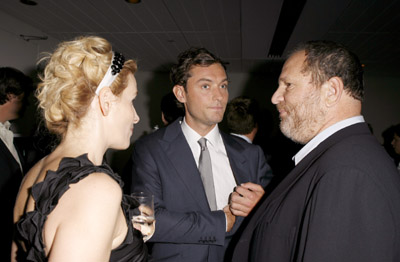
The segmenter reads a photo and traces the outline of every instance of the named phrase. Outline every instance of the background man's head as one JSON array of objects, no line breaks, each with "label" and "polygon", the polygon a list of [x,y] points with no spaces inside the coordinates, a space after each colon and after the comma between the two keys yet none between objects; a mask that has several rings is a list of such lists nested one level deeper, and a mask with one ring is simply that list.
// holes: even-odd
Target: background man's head
[{"label": "background man's head", "polygon": [[393,127],[393,138],[391,143],[396,154],[399,155],[400,155],[400,124],[398,124]]},{"label": "background man's head", "polygon": [[32,90],[32,79],[20,71],[14,68],[6,67],[2,67],[0,70],[0,92],[1,122],[12,120],[18,118],[23,111],[24,107],[26,104],[26,100],[29,94]]},{"label": "background man's head", "polygon": [[163,96],[162,98],[160,108],[161,106],[162,120],[165,126],[171,123],[180,117],[183,117],[185,113],[184,106],[176,99],[175,95],[171,92]]},{"label": "background man's head", "polygon": [[259,112],[258,103],[253,99],[244,96],[240,96],[233,99],[228,103],[227,108],[226,117],[228,132],[242,135],[246,135],[251,133],[257,130],[258,126],[258,122]]}]

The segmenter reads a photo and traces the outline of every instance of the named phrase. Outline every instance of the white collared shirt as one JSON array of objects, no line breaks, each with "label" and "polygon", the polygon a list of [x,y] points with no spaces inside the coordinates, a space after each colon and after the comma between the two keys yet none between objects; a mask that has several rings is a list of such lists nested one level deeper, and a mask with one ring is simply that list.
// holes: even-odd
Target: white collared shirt
[{"label": "white collared shirt", "polygon": [[247,142],[251,144],[252,144],[252,142],[247,136],[240,134],[231,133],[231,135],[239,137],[243,139]]},{"label": "white collared shirt", "polygon": [[20,160],[17,152],[15,147],[13,143],[14,134],[13,133],[10,129],[10,125],[11,125],[9,121],[7,121],[3,123],[0,122],[0,138],[4,143],[7,147],[10,152],[18,163],[20,167],[20,168],[22,172],[22,168]]},{"label": "white collared shirt", "polygon": [[322,142],[335,133],[340,130],[351,125],[353,125],[357,123],[365,122],[363,116],[359,115],[361,116],[357,116],[346,119],[338,122],[332,125],[321,132],[317,135],[311,140],[292,158],[295,162],[295,166],[315,148]]},{"label": "white collared shirt", "polygon": [[[212,170],[216,196],[217,208],[218,210],[222,210],[228,203],[228,199],[236,184],[226,151],[224,144],[217,125],[204,137],[207,139],[207,146],[209,150],[212,164]],[[181,127],[184,135],[190,147],[197,165],[199,164],[200,150],[201,150],[198,140],[202,137],[187,124],[184,117]]]}]

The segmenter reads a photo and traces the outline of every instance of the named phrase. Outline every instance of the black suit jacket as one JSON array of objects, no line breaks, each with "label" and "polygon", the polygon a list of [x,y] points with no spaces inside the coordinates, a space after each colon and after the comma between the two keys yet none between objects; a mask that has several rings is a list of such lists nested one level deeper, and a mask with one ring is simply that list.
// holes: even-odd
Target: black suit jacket
[{"label": "black suit jacket", "polygon": [[[13,227],[13,210],[16,196],[18,192],[20,184],[22,180],[23,174],[21,170],[20,166],[6,146],[0,138],[0,207],[2,211],[1,217],[0,222],[1,220],[0,255],[1,261],[10,261],[11,245]],[[20,158],[22,162],[22,158],[20,157]]]},{"label": "black suit jacket", "polygon": [[391,160],[383,148],[371,134],[365,123],[359,123],[340,130],[324,141],[308,154],[263,202],[259,204],[258,209],[253,215],[235,247],[232,261],[274,261],[278,262],[297,261],[335,262],[374,261],[400,261],[400,178]]},{"label": "black suit jacket", "polygon": [[[153,261],[197,261],[201,262],[208,261],[223,261],[225,247],[242,220],[239,217],[229,235],[225,233],[225,216],[223,211],[210,211],[201,179],[191,150],[185,138],[178,120],[164,128],[159,130],[137,141],[134,146],[133,156],[132,191],[147,191],[153,193],[155,197],[156,221],[156,228],[155,233],[150,242],[154,242],[152,253]],[[229,135],[221,133],[234,176],[237,183],[251,182],[266,185],[270,170],[261,148]]]}]

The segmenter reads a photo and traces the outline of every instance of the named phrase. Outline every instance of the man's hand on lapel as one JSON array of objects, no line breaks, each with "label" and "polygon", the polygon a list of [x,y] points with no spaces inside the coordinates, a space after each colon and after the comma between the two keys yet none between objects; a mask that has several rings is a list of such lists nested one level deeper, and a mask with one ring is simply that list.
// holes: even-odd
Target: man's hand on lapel
[{"label": "man's hand on lapel", "polygon": [[260,185],[248,182],[234,188],[234,192],[231,193],[230,198],[229,204],[230,210],[233,214],[237,216],[241,216],[245,217],[248,216],[251,211],[261,198],[264,194],[264,190]]},{"label": "man's hand on lapel", "polygon": [[226,228],[226,232],[229,232],[232,228],[234,224],[236,219],[235,215],[232,214],[229,208],[229,205],[228,205],[224,207],[223,210],[225,214],[226,218],[226,224],[227,222]]}]

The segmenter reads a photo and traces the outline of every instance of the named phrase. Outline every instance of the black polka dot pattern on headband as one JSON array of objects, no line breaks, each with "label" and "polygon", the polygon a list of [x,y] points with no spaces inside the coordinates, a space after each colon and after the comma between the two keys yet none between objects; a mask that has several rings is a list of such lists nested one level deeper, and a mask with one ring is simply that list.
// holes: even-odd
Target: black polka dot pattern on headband
[{"label": "black polka dot pattern on headband", "polygon": [[121,70],[124,64],[125,60],[124,56],[121,54],[117,52],[114,52],[114,56],[111,67],[111,74],[113,75],[118,74]]}]

